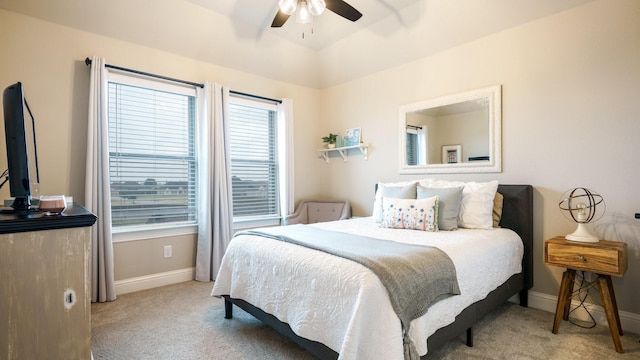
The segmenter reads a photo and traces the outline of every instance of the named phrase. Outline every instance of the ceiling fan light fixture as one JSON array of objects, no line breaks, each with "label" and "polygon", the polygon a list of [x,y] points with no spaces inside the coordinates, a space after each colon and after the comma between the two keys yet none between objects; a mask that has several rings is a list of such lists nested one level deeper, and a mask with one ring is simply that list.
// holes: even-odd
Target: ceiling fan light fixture
[{"label": "ceiling fan light fixture", "polygon": [[280,0],[279,3],[279,7],[280,11],[288,15],[292,15],[295,11],[297,7],[298,3],[298,0]]},{"label": "ceiling fan light fixture", "polygon": [[291,16],[297,23],[306,24],[313,24],[313,17],[323,14],[327,7],[327,3],[329,4],[328,9],[338,15],[353,22],[362,17],[361,13],[343,0],[279,0],[278,5],[279,8],[271,24],[271,28],[279,28],[283,26]]},{"label": "ceiling fan light fixture", "polygon": [[318,16],[322,14],[326,8],[326,4],[324,0],[308,0],[307,5],[308,8],[310,13],[314,16]]},{"label": "ceiling fan light fixture", "polygon": [[298,8],[296,14],[296,22],[303,24],[311,23],[312,19],[312,15],[307,4],[307,1],[303,0],[300,0]]}]

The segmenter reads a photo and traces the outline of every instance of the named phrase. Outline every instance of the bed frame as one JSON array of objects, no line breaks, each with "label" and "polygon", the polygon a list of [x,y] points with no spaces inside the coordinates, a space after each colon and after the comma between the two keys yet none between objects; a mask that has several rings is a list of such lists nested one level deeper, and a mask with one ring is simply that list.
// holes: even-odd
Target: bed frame
[{"label": "bed frame", "polygon": [[[454,323],[438,330],[427,339],[429,353],[422,358],[427,358],[432,353],[465,332],[467,346],[473,346],[473,326],[487,314],[505,302],[514,295],[519,294],[520,306],[528,307],[528,291],[533,285],[533,189],[531,185],[499,185],[498,190],[504,196],[503,211],[500,226],[514,230],[522,239],[524,246],[524,254],[522,264],[523,272],[514,275],[503,284],[489,294],[486,298],[471,305],[461,312],[456,318]],[[272,315],[267,313],[243,300],[224,296],[225,304],[225,319],[231,319],[233,304],[241,308],[299,345],[320,359],[337,359],[338,353],[321,343],[302,338],[294,333],[287,323],[282,322]]]}]

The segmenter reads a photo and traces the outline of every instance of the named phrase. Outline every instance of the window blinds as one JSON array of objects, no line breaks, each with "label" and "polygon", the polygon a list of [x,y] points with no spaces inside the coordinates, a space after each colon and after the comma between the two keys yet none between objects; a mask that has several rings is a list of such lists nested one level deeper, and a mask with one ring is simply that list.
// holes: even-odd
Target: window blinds
[{"label": "window blinds", "polygon": [[418,165],[418,153],[417,155],[418,148],[418,144],[417,133],[407,131],[406,138],[406,159],[407,165]]},{"label": "window blinds", "polygon": [[234,218],[245,217],[264,217],[279,216],[279,198],[277,132],[277,113],[274,106],[268,106],[258,101],[252,102],[245,99],[235,99],[230,102],[229,111],[230,149],[232,180],[233,210]]},{"label": "window blinds", "polygon": [[196,179],[195,126],[196,100],[195,96],[120,83],[110,82],[108,86],[109,155],[112,207],[112,221],[114,227],[145,224],[168,223],[196,223]]}]

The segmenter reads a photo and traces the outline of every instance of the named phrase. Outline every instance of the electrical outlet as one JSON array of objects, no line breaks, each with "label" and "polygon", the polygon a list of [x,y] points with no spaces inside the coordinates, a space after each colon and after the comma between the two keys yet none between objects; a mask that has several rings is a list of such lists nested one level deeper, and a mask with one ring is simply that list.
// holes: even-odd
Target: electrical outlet
[{"label": "electrical outlet", "polygon": [[164,248],[164,258],[171,258],[172,256],[172,245],[165,245]]}]

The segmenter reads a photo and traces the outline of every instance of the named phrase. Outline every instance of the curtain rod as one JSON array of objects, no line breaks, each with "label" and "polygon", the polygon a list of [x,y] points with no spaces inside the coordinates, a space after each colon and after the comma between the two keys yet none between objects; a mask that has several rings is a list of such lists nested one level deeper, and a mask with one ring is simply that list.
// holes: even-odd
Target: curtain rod
[{"label": "curtain rod", "polygon": [[[177,79],[149,73],[131,69],[116,66],[107,64],[105,64],[105,67],[108,68],[124,71],[155,78],[157,78],[174,82],[195,86],[202,88],[204,87],[204,84],[196,83],[184,80]],[[92,60],[87,57],[84,62],[88,66],[92,64]]]},{"label": "curtain rod", "polygon": [[[105,67],[113,69],[137,74],[161,79],[193,86],[204,88],[204,84],[198,83],[167,77],[160,75],[144,72],[112,65],[106,64],[105,63]],[[250,97],[262,100],[271,101],[279,103],[282,103],[282,100],[274,99],[251,94],[230,90],[230,93],[237,95]],[[91,65],[92,61],[88,56],[84,61],[87,66]]]},{"label": "curtain rod", "polygon": [[249,97],[251,98],[255,98],[261,100],[273,102],[282,103],[282,100],[274,99],[246,93],[241,92],[232,90],[228,91],[232,94],[236,95]]}]

